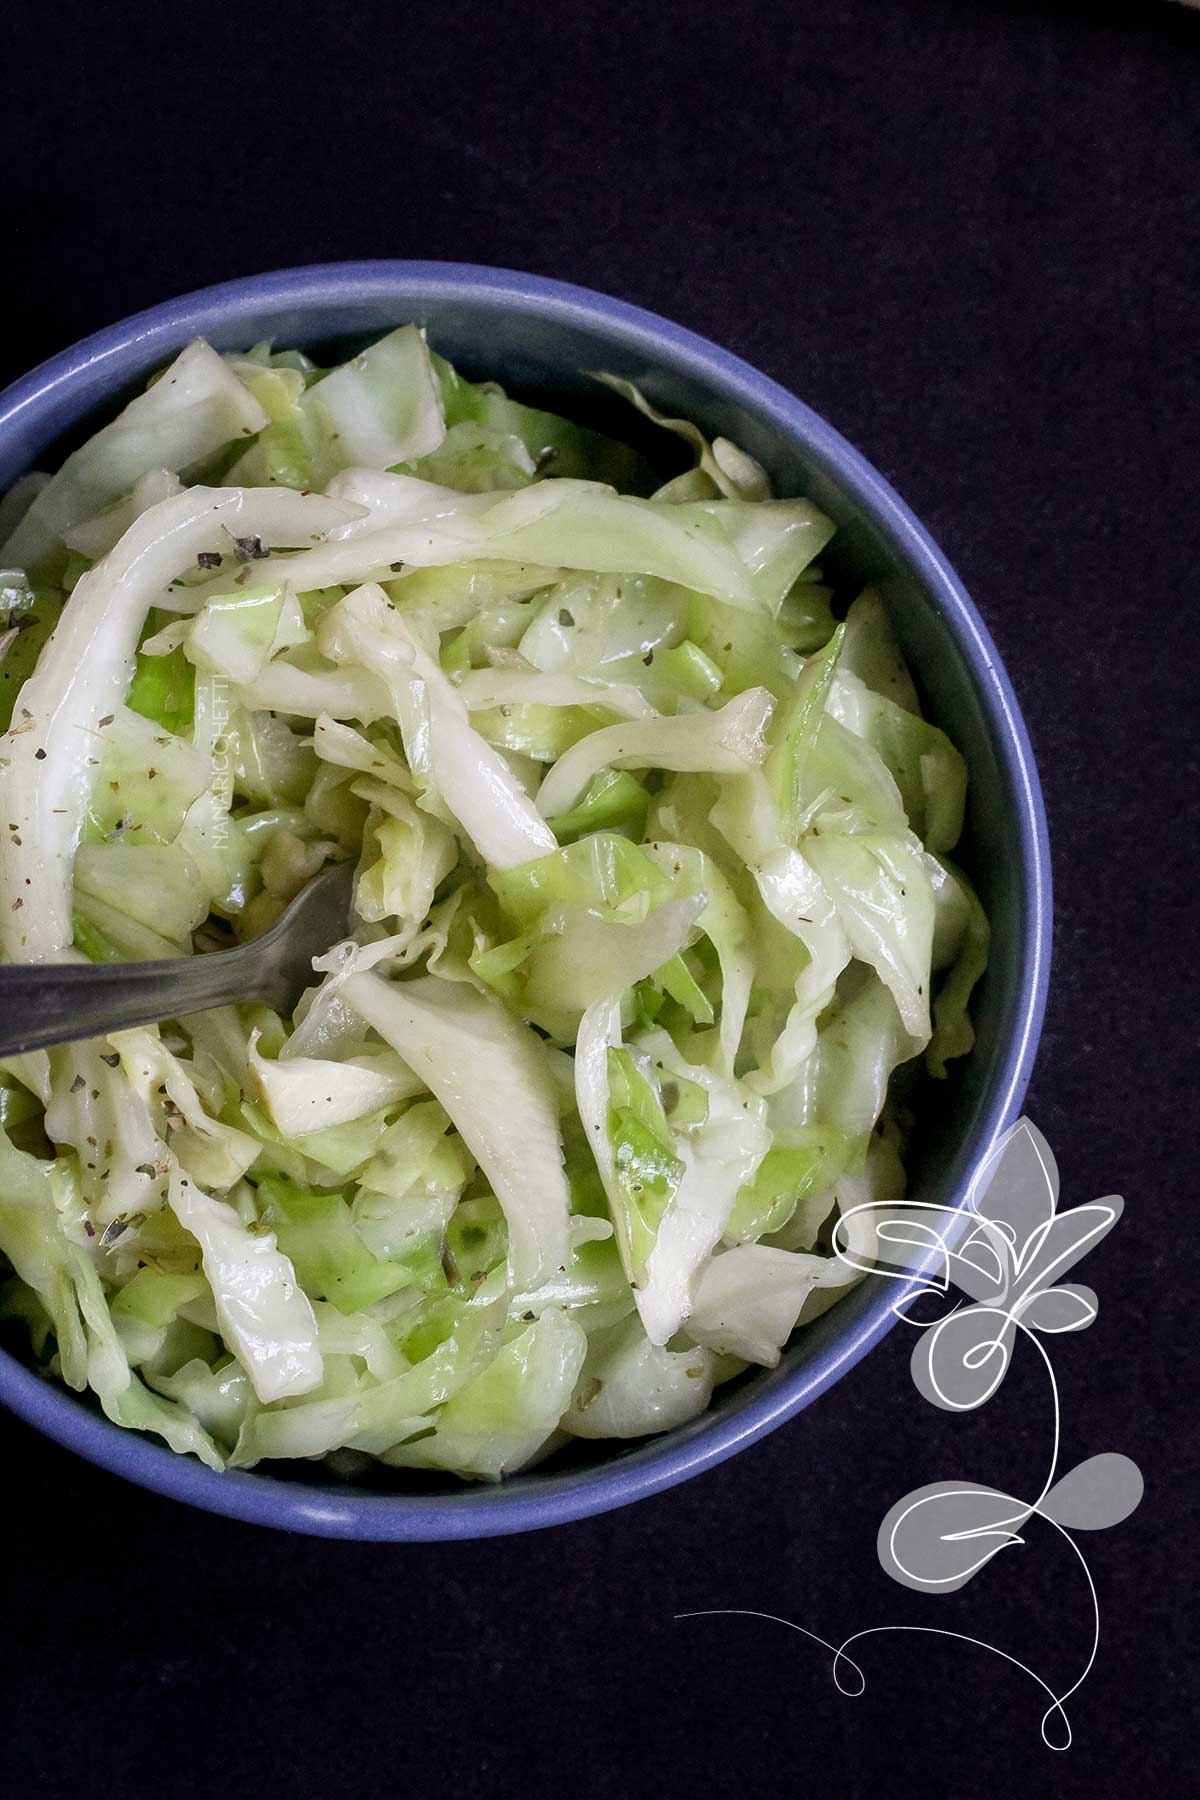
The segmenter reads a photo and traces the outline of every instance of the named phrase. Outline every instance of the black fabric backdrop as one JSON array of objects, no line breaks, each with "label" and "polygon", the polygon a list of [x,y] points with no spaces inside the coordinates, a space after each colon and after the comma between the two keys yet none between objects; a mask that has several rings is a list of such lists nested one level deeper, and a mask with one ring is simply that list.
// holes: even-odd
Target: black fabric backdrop
[{"label": "black fabric backdrop", "polygon": [[1195,847],[1194,668],[1200,415],[1196,346],[1200,275],[1200,17],[1157,3],[1118,12],[905,0],[436,7],[13,6],[6,19],[0,375],[9,376],[123,313],[216,279],[305,261],[385,254],[502,263],[586,283],[667,313],[743,354],[824,412],[891,477],[951,556],[994,633],[1024,705],[1047,792],[1057,885],[1055,960],[1045,1036],[1027,1107],[1058,1153],[1066,1204],[1123,1191],[1127,1218],[1080,1271],[1102,1296],[1098,1323],[1056,1347],[1066,1460],[1120,1448],[1145,1470],[1148,1497],[1133,1520],[1086,1543],[1103,1617],[1095,1671],[1070,1706],[1077,1743],[1055,1758],[1037,1737],[1044,1696],[1015,1666],[946,1638],[891,1634],[863,1645],[864,1697],[837,1693],[827,1652],[778,1624],[738,1617],[677,1624],[676,1613],[723,1606],[779,1614],[830,1640],[885,1622],[971,1632],[1069,1685],[1091,1644],[1088,1590],[1069,1549],[1044,1527],[954,1597],[924,1598],[889,1583],[875,1560],[875,1529],[895,1497],[951,1474],[1035,1492],[1050,1449],[1045,1378],[1027,1357],[985,1413],[955,1420],[918,1399],[900,1332],[791,1425],[704,1478],[626,1511],[526,1538],[410,1549],[292,1539],[187,1511],[79,1463],[7,1417],[0,1421],[9,1519],[2,1558],[3,1784],[11,1794],[193,1796],[792,1794],[1089,1794],[1193,1792],[1194,1381],[1183,1325],[1194,1276],[1195,939],[1187,914]]}]

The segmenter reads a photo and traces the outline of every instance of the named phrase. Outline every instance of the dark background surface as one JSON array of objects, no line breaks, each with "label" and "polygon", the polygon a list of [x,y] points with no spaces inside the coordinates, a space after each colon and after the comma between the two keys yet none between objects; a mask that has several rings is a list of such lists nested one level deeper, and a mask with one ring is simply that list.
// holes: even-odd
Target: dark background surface
[{"label": "dark background surface", "polygon": [[1065,1205],[1122,1191],[1127,1217],[1080,1271],[1102,1296],[1093,1330],[1053,1347],[1063,1402],[1063,1467],[1099,1450],[1122,1449],[1145,1471],[1148,1496],[1131,1522],[1085,1541],[1103,1619],[1095,1670],[1070,1706],[1076,1747],[1056,1758],[1037,1736],[1045,1698],[1027,1675],[980,1648],[904,1633],[867,1640],[863,1698],[837,1693],[827,1652],[781,1625],[744,1617],[674,1622],[686,1610],[741,1607],[782,1616],[833,1642],[878,1624],[926,1625],[1000,1645],[1060,1688],[1075,1680],[1090,1650],[1091,1606],[1080,1565],[1045,1526],[954,1597],[924,1598],[893,1585],[876,1564],[875,1530],[893,1499],[950,1475],[1037,1492],[1051,1451],[1045,1374],[1027,1356],[985,1413],[954,1419],[924,1404],[910,1383],[901,1332],[791,1425],[700,1480],[623,1512],[528,1538],[406,1549],[292,1539],[190,1512],[79,1463],[7,1417],[0,1424],[8,1498],[0,1682],[6,1793],[194,1796],[791,1794],[1082,1795],[1195,1792],[1192,1538],[1197,1467],[1186,1319],[1194,1291],[1195,936],[1186,909],[1195,850],[1194,661],[1200,454],[1200,16],[1150,3],[1118,12],[924,0],[729,0],[723,5],[360,5],[340,10],[25,4],[4,25],[2,378],[125,313],[205,282],[293,263],[372,255],[486,261],[576,280],[664,312],[741,353],[826,413],[893,480],[953,559],[995,636],[1026,711],[1047,794],[1057,884],[1055,960],[1045,1038],[1026,1108],[1058,1153]]}]

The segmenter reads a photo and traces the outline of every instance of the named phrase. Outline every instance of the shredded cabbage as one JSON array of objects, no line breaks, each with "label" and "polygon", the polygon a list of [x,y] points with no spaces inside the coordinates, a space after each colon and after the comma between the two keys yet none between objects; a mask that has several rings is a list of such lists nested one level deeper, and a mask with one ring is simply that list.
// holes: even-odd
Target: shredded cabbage
[{"label": "shredded cabbage", "polygon": [[0,756],[0,951],[7,962],[153,959],[254,938],[330,858],[355,862],[353,934],[320,958],[293,1018],[250,1004],[13,1059],[0,1072],[0,1305],[47,1374],[94,1396],[110,1418],[219,1469],[307,1457],[497,1481],[577,1437],[631,1439],[686,1423],[744,1368],[777,1364],[793,1332],[845,1291],[855,1273],[829,1252],[833,1222],[865,1197],[899,1198],[912,1078],[972,1049],[971,995],[988,962],[988,918],[952,853],[962,826],[968,771],[947,736],[927,720],[879,594],[836,595],[814,563],[835,527],[809,500],[773,497],[768,474],[736,445],[662,412],[629,381],[599,376],[656,427],[663,462],[458,374],[407,324],[333,370],[267,344],[224,357],[197,341],[51,476],[25,477],[4,501],[5,737]]}]

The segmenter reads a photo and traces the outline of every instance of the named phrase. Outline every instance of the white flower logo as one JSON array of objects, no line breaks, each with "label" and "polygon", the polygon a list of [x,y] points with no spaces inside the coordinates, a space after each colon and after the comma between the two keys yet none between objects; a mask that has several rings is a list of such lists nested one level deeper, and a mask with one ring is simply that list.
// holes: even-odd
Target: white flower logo
[{"label": "white flower logo", "polygon": [[[1048,1472],[1036,1500],[1023,1500],[989,1486],[945,1479],[914,1490],[890,1508],[878,1531],[877,1548],[881,1565],[892,1578],[911,1589],[937,1594],[959,1590],[1002,1550],[1024,1545],[1023,1530],[1037,1516],[1069,1542],[1088,1583],[1096,1626],[1086,1664],[1073,1684],[1060,1693],[1005,1651],[963,1634],[928,1627],[882,1626],[854,1634],[837,1647],[795,1625],[791,1627],[834,1651],[834,1680],[846,1694],[862,1693],[866,1679],[845,1650],[860,1639],[895,1629],[958,1637],[1023,1668],[1051,1699],[1041,1722],[1043,1740],[1053,1749],[1069,1748],[1072,1731],[1063,1705],[1090,1673],[1099,1643],[1099,1606],[1087,1563],[1070,1533],[1113,1526],[1133,1513],[1143,1494],[1142,1475],[1130,1458],[1111,1452],[1090,1457],[1059,1477],[1060,1411],[1054,1372],[1043,1339],[1086,1329],[1096,1318],[1099,1303],[1092,1289],[1060,1280],[1117,1222],[1124,1202],[1115,1195],[1058,1214],[1059,1181],[1054,1158],[1041,1133],[1024,1117],[998,1140],[976,1177],[964,1209],[934,1208],[915,1202],[871,1203],[839,1217],[834,1234],[835,1253],[862,1273],[903,1283],[895,1315],[919,1330],[910,1365],[916,1386],[931,1403],[958,1413],[980,1407],[996,1393],[1007,1372],[1020,1335],[1037,1351],[1047,1372],[1053,1403],[1053,1440]],[[952,1285],[968,1298],[926,1318],[916,1316],[929,1299],[946,1299]]]}]

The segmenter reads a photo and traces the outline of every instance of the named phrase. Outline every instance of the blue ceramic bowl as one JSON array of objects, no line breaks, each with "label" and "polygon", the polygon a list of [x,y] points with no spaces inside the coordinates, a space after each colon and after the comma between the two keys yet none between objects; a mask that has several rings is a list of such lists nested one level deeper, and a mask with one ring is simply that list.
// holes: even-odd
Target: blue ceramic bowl
[{"label": "blue ceramic bowl", "polygon": [[[269,337],[282,345],[346,349],[402,321],[427,324],[434,346],[474,375],[492,375],[525,396],[586,416],[598,403],[581,370],[604,368],[636,380],[659,406],[736,441],[764,463],[781,494],[807,493],[839,522],[836,556],[823,558],[840,582],[872,580],[882,591],[931,713],[965,753],[971,776],[967,829],[959,853],[980,891],[993,925],[992,961],[974,1008],[978,1043],[926,1111],[909,1155],[911,1191],[932,1203],[961,1205],[973,1171],[998,1133],[1017,1116],[1036,1051],[1048,972],[1051,889],[1045,817],[1035,766],[1014,693],[982,621],[944,557],[890,486],[838,433],[800,401],[739,359],[664,319],[599,294],[545,279],[471,265],[378,261],[301,268],[224,284],[163,304],[98,333],[39,367],[0,396],[0,492],[29,467],[44,466],[195,335],[229,350]],[[869,1278],[798,1337],[776,1370],[746,1375],[719,1394],[709,1413],[662,1437],[627,1446],[592,1445],[499,1487],[450,1485],[381,1492],[350,1489],[303,1465],[297,1478],[241,1471],[219,1474],[107,1421],[91,1406],[0,1351],[0,1400],[57,1442],[150,1489],[232,1517],[287,1529],[365,1540],[452,1539],[521,1531],[593,1514],[662,1490],[726,1458],[799,1412],[878,1342],[893,1324],[894,1285]]]}]

